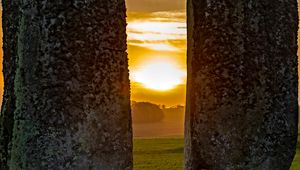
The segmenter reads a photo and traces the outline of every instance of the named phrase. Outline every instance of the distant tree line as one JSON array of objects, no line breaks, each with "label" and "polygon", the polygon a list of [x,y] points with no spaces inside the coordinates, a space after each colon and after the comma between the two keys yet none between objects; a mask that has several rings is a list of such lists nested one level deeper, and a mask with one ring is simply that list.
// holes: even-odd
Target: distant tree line
[{"label": "distant tree line", "polygon": [[132,101],[131,107],[132,111],[132,115],[133,123],[151,123],[160,122],[164,120],[164,119],[173,120],[178,120],[183,119],[184,111],[184,107],[179,105],[174,107],[169,107],[169,108],[164,105],[159,105],[148,102],[138,102]]}]

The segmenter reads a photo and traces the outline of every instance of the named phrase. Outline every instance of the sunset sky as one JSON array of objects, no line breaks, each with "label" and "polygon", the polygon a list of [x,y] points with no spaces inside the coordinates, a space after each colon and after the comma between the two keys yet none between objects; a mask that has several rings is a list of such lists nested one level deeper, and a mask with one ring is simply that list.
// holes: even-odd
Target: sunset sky
[{"label": "sunset sky", "polygon": [[186,70],[186,22],[185,1],[179,0],[127,0],[127,20],[128,24],[127,28],[128,44],[129,64],[131,84],[131,92],[132,100],[137,101],[146,101],[158,104],[164,104],[168,106],[181,105],[185,104]]},{"label": "sunset sky", "polygon": [[[185,104],[186,73],[186,25],[185,0],[127,0],[127,20],[128,24],[127,28],[128,40],[128,47],[130,76],[131,82],[131,92],[132,100],[137,101],[146,101],[158,104],[164,104],[168,106],[173,106],[178,104],[183,105]],[[3,77],[1,73],[0,78],[0,98],[2,101],[3,87]],[[2,40],[2,24],[0,21],[0,37]],[[0,50],[0,63],[2,60],[2,50]],[[0,68],[2,71],[2,64],[0,64]]]}]

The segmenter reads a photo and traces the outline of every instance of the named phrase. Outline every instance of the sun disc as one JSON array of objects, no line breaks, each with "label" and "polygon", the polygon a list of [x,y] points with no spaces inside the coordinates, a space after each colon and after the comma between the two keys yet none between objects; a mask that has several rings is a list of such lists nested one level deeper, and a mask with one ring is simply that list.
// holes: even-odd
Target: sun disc
[{"label": "sun disc", "polygon": [[133,81],[140,83],[145,87],[154,90],[165,91],[173,89],[177,86],[181,84],[183,84],[184,79],[186,75],[185,71],[184,71],[177,67],[174,63],[166,61],[162,61],[156,60],[158,61],[152,61],[147,63],[140,68],[142,69],[137,70],[133,70],[131,74]]}]

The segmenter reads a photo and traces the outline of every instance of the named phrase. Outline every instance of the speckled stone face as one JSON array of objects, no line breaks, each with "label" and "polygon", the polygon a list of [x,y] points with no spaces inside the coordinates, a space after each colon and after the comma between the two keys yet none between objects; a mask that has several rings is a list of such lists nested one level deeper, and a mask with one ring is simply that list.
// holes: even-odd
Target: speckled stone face
[{"label": "speckled stone face", "polygon": [[[129,91],[128,64],[126,50],[126,12],[124,0],[76,0],[68,1],[58,0],[54,1],[46,0],[3,1],[4,55],[4,74],[6,82],[3,109],[1,114],[0,167],[8,168],[1,163],[9,163],[9,169],[16,170],[22,169],[93,170],[132,170],[132,140]],[[288,170],[294,156],[297,136],[297,114],[298,110],[297,95],[298,78],[297,71],[297,37],[298,21],[296,0],[250,1],[233,0],[233,1],[188,0],[188,89],[186,123],[186,170],[233,170],[237,169],[250,170]],[[13,130],[7,131],[8,127]]]},{"label": "speckled stone face", "polygon": [[238,0],[228,1],[188,0],[188,88],[186,126],[186,170],[198,170],[202,169],[213,170],[226,169],[231,170],[235,169],[276,170],[288,170],[293,159],[297,140],[297,115],[298,109],[297,94],[298,81],[297,70],[297,32],[298,28],[297,5],[297,0],[283,1],[279,0],[271,1],[242,1]]},{"label": "speckled stone face", "polygon": [[[128,66],[126,48],[126,9],[124,0],[76,0],[68,1],[58,0],[54,1],[44,0],[24,0],[17,3],[4,3],[4,8],[6,20],[14,21],[7,11],[6,7],[16,6],[16,10],[19,14],[12,12],[18,20],[17,31],[7,28],[5,34],[15,37],[17,55],[10,55],[16,60],[16,76],[14,80],[14,93],[16,97],[16,106],[14,114],[14,130],[12,135],[11,150],[8,161],[11,169],[32,169],[83,170],[87,169],[100,170],[132,170],[132,141]],[[9,44],[4,44],[4,49],[10,48]],[[12,35],[17,32],[17,36]],[[9,57],[9,53],[4,53]]]}]

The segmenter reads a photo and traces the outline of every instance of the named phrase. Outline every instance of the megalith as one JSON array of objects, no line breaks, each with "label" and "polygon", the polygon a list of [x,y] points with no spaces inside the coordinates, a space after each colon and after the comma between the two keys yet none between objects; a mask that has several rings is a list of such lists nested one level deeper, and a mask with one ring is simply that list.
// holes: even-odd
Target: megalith
[{"label": "megalith", "polygon": [[[6,148],[7,152],[1,152],[1,167],[7,168],[11,170],[32,169],[82,170],[86,169],[109,170],[132,170],[132,138],[128,65],[126,49],[126,9],[124,0],[70,0],[66,1],[60,0],[51,1],[47,0],[3,0],[4,38],[4,63],[15,63],[15,72],[10,73],[11,68],[7,64],[4,70],[7,79],[14,85],[6,90],[8,94],[4,101],[8,102],[8,96],[13,93],[14,106],[4,103],[1,116],[13,121],[12,132],[6,130],[1,120],[1,133],[7,134],[7,139],[0,141],[1,148]],[[5,114],[12,114],[9,119]],[[13,112],[6,110],[13,108]]]},{"label": "megalith", "polygon": [[288,170],[294,157],[297,139],[297,120],[298,104],[297,97],[298,93],[297,56],[297,35],[298,25],[297,0],[280,1],[252,0],[248,1],[234,0],[230,1],[224,0],[217,1],[201,0],[188,0],[188,90],[187,94],[185,168],[187,170],[222,170],[246,169],[265,170]]}]

